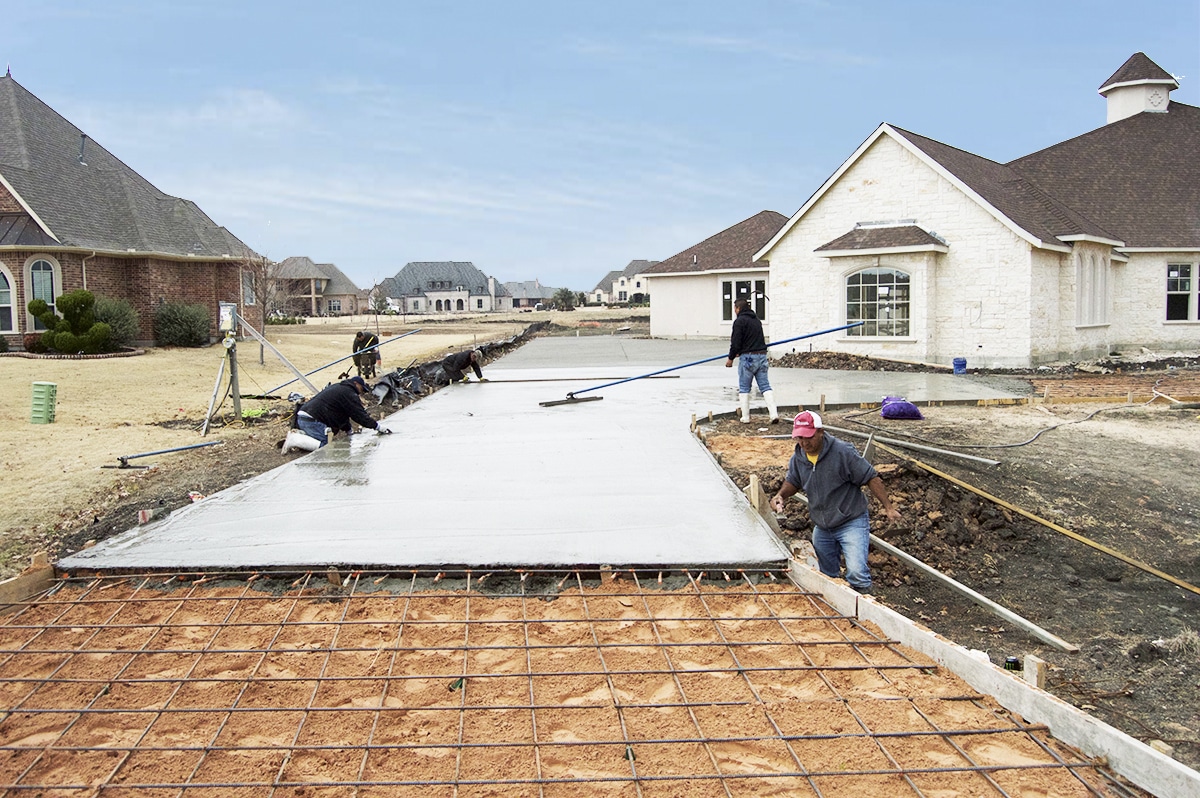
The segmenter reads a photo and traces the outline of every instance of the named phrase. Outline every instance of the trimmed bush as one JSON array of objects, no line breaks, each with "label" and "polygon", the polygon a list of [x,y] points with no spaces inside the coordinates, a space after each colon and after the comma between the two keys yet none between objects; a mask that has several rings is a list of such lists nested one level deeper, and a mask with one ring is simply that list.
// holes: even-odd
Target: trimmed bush
[{"label": "trimmed bush", "polygon": [[45,353],[47,350],[46,346],[42,343],[42,333],[26,333],[22,339],[22,344],[25,351],[30,353],[37,354]]},{"label": "trimmed bush", "polygon": [[114,350],[110,325],[96,321],[94,313],[95,297],[90,291],[77,290],[59,296],[56,302],[56,310],[51,310],[45,301],[38,299],[31,301],[27,307],[30,313],[48,329],[41,335],[41,343],[48,349],[67,354],[96,354]]},{"label": "trimmed bush", "polygon": [[104,297],[97,297],[95,302],[94,313],[96,320],[107,324],[111,330],[112,343],[116,347],[125,347],[132,346],[140,331],[140,324],[138,314],[131,304],[127,300]]},{"label": "trimmed bush", "polygon": [[9,344],[7,338],[0,336],[0,353],[7,353],[9,350]]},{"label": "trimmed bush", "polygon": [[158,307],[155,317],[156,343],[161,346],[199,347],[209,342],[210,315],[207,306],[200,304],[164,303]]}]

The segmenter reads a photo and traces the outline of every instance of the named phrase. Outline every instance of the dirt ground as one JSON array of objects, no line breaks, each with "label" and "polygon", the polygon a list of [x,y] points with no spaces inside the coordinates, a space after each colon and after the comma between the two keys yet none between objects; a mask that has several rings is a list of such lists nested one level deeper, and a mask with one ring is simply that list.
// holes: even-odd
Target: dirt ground
[{"label": "dirt ground", "polygon": [[[1162,740],[1173,746],[1175,758],[1195,768],[1200,762],[1200,595],[1080,543],[899,458],[881,453],[875,459],[903,518],[899,523],[873,522],[873,533],[1080,648],[1077,654],[1051,648],[884,553],[871,552],[876,597],[954,641],[986,652],[997,665],[1007,657],[1034,654],[1051,663],[1047,689],[1141,740]],[[1153,404],[1081,403],[978,407],[946,406],[922,408],[925,420],[885,420],[877,410],[830,411],[823,418],[831,426],[922,443],[1000,460],[992,467],[920,452],[908,452],[921,461],[1010,503],[1194,586],[1200,586],[1200,489],[1195,472],[1200,442],[1200,410],[1175,410],[1161,399]],[[793,446],[789,440],[768,440],[757,436],[782,433],[779,427],[720,419],[707,430],[709,444],[737,485],[745,486],[753,472],[771,492],[781,484]],[[795,541],[809,539],[810,525],[804,504],[793,500],[781,525]],[[1115,374],[1108,375],[1110,396],[1142,389]],[[1094,393],[1097,376],[1085,373],[1085,393]],[[1059,394],[1066,394],[1069,379],[1056,375]],[[1177,376],[1195,381],[1200,370]],[[1150,380],[1172,379],[1161,372]],[[845,435],[861,449],[863,441]]]},{"label": "dirt ground", "polygon": [[[987,652],[995,663],[1009,655],[1036,654],[1051,663],[1050,690],[1139,739],[1167,741],[1181,762],[1200,766],[1200,597],[1039,526],[900,461],[885,476],[905,518],[892,529],[878,530],[887,540],[1080,647],[1075,655],[1050,649],[883,555],[871,555],[878,598],[955,641]],[[5,500],[0,506],[0,574],[11,575],[24,567],[33,551],[47,551],[52,559],[135,525],[139,510],[167,511],[274,467],[284,460],[274,445],[286,431],[287,402],[242,402],[264,415],[237,421],[226,400],[206,439],[197,433],[210,401],[223,351],[216,347],[199,350],[156,350],[134,357],[87,361],[0,359],[0,425],[13,432],[0,438]],[[1178,399],[1200,396],[1195,365],[1186,361],[1172,370],[1057,371],[1028,374],[1031,395],[1050,387],[1051,403],[1024,407],[929,407],[924,421],[883,421],[876,412],[828,413],[828,424],[868,430],[871,423],[895,438],[914,431],[936,446],[1022,444],[1004,449],[963,449],[1003,461],[989,469],[922,454],[921,459],[1017,505],[1194,585],[1200,584],[1200,487],[1195,479],[1196,451],[1200,451],[1200,411],[1169,410],[1166,399],[1138,406],[1068,403],[1076,379],[1082,393],[1149,398],[1156,389]],[[443,322],[423,320],[422,332],[384,348],[384,370],[517,333],[530,322],[551,314],[515,314],[510,319]],[[739,486],[755,472],[770,490],[782,480],[791,443],[757,439],[760,427],[719,420],[710,433],[714,450]],[[363,320],[332,320],[297,328],[268,327],[268,338],[305,372],[348,352],[350,339]],[[272,388],[292,376],[268,354],[259,365],[257,343],[239,344],[243,393]],[[647,318],[579,312],[552,315],[559,328],[607,334],[620,325],[644,332]],[[30,385],[33,380],[58,383],[58,409],[54,425],[29,424]],[[218,439],[222,445],[145,458],[151,469],[101,468],[126,455],[187,445]],[[794,502],[784,525],[799,539],[808,533],[804,506]],[[335,378],[346,363],[315,375],[318,387]],[[379,332],[399,334],[417,326],[392,323]],[[1043,428],[1076,421],[1056,428],[1028,441]]]}]

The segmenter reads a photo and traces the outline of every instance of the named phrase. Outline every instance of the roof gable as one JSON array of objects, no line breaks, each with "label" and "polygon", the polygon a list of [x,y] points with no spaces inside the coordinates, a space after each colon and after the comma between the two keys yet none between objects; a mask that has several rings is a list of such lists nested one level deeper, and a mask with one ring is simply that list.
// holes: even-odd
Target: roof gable
[{"label": "roof gable", "polygon": [[815,249],[816,252],[824,252],[831,255],[838,252],[859,253],[882,250],[929,251],[948,251],[948,245],[944,240],[913,222],[898,222],[896,223],[860,223],[847,233]]},{"label": "roof gable", "polygon": [[207,259],[258,257],[253,251],[224,228],[217,225],[192,202],[163,193],[7,75],[0,78],[0,179],[22,206],[62,246]]},{"label": "roof gable", "polygon": [[648,276],[667,274],[690,273],[762,268],[761,264],[754,264],[754,254],[780,230],[789,219],[776,211],[764,210],[647,269],[644,274]]}]

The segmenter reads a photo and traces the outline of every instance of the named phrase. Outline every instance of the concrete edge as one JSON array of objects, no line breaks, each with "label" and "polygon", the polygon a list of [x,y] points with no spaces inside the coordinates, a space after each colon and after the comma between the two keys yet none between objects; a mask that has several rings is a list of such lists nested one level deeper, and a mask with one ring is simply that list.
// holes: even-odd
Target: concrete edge
[{"label": "concrete edge", "polygon": [[922,625],[797,561],[792,561],[788,576],[801,588],[821,595],[838,612],[876,625],[890,638],[929,657],[962,678],[973,688],[996,699],[1000,705],[1031,723],[1046,725],[1057,739],[1081,751],[1087,756],[1105,760],[1111,770],[1157,796],[1200,796],[1200,773],[1043,690],[1025,682],[1022,678],[974,655],[966,648],[950,641]]}]

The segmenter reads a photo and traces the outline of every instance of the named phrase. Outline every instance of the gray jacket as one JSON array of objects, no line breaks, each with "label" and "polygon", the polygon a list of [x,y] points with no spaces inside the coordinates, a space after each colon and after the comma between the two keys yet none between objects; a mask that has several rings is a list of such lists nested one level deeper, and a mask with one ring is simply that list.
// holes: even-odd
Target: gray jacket
[{"label": "gray jacket", "polygon": [[867,499],[860,488],[878,475],[873,467],[853,446],[832,436],[826,430],[822,449],[814,467],[798,443],[789,464],[786,481],[807,495],[809,514],[815,525],[827,530],[833,529],[868,511]]}]

